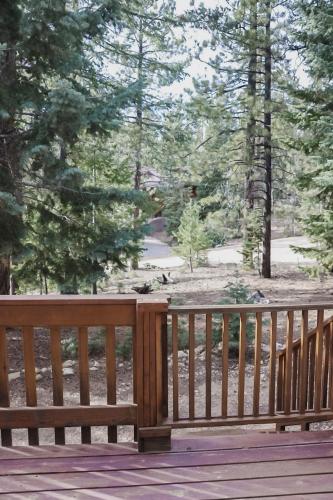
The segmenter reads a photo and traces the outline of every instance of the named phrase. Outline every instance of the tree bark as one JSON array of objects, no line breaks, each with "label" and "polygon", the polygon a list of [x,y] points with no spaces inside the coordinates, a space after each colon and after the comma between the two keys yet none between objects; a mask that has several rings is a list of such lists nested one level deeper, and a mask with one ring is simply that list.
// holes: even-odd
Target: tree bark
[{"label": "tree bark", "polygon": [[271,278],[271,227],[272,205],[272,133],[271,129],[272,121],[272,102],[271,98],[272,82],[272,61],[271,38],[271,1],[267,0],[265,4],[266,10],[265,41],[265,60],[264,67],[265,79],[264,102],[264,136],[265,180],[264,178],[266,194],[264,206],[264,224],[263,245],[262,268],[262,276],[265,278]]},{"label": "tree bark", "polygon": [[[23,201],[21,192],[18,188],[20,177],[18,156],[19,154],[19,147],[15,119],[16,110],[13,102],[4,102],[8,116],[3,116],[0,120],[0,168],[2,172],[0,190],[8,193],[14,196],[19,204]],[[17,43],[18,25],[11,26],[9,32],[0,33],[0,43],[4,43],[8,48],[1,51],[0,58],[0,79],[3,95],[14,93],[17,82],[16,59],[16,45]],[[4,250],[0,254],[0,294],[7,295],[12,292],[11,279],[11,255],[15,247],[18,243],[18,236],[15,230],[19,231],[21,218],[21,214],[14,215],[7,212],[5,208],[0,215],[2,217],[8,218],[8,225],[13,227],[12,234],[1,234],[1,245]],[[14,1],[11,7],[14,19],[18,20],[17,11],[17,6]]]},{"label": "tree bark", "polygon": [[243,249],[243,263],[245,267],[254,268],[253,255],[255,244],[253,237],[247,223],[248,216],[254,210],[254,192],[253,179],[255,167],[256,147],[256,109],[255,111],[256,104],[257,82],[256,78],[257,72],[257,3],[256,0],[250,5],[250,25],[249,29],[250,33],[249,53],[248,74],[247,90],[248,106],[248,117],[246,129],[246,172],[245,179],[244,214]]},{"label": "tree bark", "polygon": [[[143,86],[142,82],[143,74],[143,60],[144,56],[143,51],[143,39],[142,20],[140,20],[138,46],[138,64],[137,68],[138,90],[138,94],[136,104],[136,121],[137,135],[135,157],[135,166],[134,189],[138,191],[141,189],[142,169],[142,152],[143,130]],[[140,213],[139,208],[135,206],[134,213],[134,227],[137,226]],[[138,255],[132,258],[132,269],[138,269]]]},{"label": "tree bark", "polygon": [[10,258],[8,257],[3,257],[1,258],[0,259],[0,295],[9,295],[10,293]]}]

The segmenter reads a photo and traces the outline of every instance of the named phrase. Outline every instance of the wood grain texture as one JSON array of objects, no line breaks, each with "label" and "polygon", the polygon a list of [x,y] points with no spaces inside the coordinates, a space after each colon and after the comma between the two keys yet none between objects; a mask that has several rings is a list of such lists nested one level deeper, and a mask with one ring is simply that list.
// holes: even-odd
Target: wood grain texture
[{"label": "wood grain texture", "polygon": [[260,393],[260,379],[261,357],[261,353],[262,331],[262,313],[256,313],[255,342],[255,348],[254,371],[253,399],[253,415],[258,417],[259,413]]},{"label": "wood grain texture", "polygon": [[179,417],[179,381],[178,376],[179,378],[178,357],[178,315],[173,313],[172,318],[172,375],[173,397],[173,419],[178,421]]},{"label": "wood grain texture", "polygon": [[194,419],[195,415],[195,315],[190,313],[189,318],[189,419]]},{"label": "wood grain texture", "polygon": [[55,407],[57,406],[41,407],[9,408],[0,408],[0,428],[7,428],[12,429],[25,427],[27,422],[34,428],[71,427],[84,426],[82,427],[116,425],[132,425],[136,424],[137,410],[136,404],[119,404],[115,406],[108,405],[108,406],[97,405],[84,407],[85,406],[75,406]]},{"label": "wood grain texture", "polygon": [[[8,364],[7,343],[6,330],[4,326],[0,326],[0,407],[9,407],[10,403],[9,391],[8,372]],[[1,442],[2,446],[12,446],[12,435],[10,429],[1,429]]]},{"label": "wood grain texture", "polygon": [[227,417],[228,413],[228,382],[229,360],[229,314],[223,314],[222,339],[222,384],[221,413],[222,417]]},{"label": "wood grain texture", "polygon": [[291,411],[291,395],[292,373],[292,360],[293,342],[294,320],[294,311],[288,311],[287,316],[286,348],[285,367],[284,388],[284,412],[289,415]]},{"label": "wood grain texture", "polygon": [[206,349],[205,358],[205,387],[206,391],[205,398],[205,412],[206,418],[211,418],[212,404],[212,358],[212,315],[207,313],[206,318],[206,340],[205,345]]},{"label": "wood grain texture", "polygon": [[[61,333],[59,327],[52,327],[50,331],[50,338],[51,360],[52,377],[53,395],[53,406],[64,406],[63,389],[62,355],[61,338]],[[65,428],[55,428],[55,443],[61,445],[65,444]]]},{"label": "wood grain texture", "polygon": [[308,366],[308,358],[309,360],[308,351],[308,311],[303,310],[302,313],[301,336],[300,351],[300,362],[299,366],[300,370],[300,395],[299,410],[301,414],[304,414],[306,408],[307,402],[307,396]]},{"label": "wood grain texture", "polygon": [[322,388],[322,378],[323,346],[323,315],[324,311],[322,310],[318,310],[317,317],[317,331],[316,340],[315,363],[314,398],[314,409],[316,412],[320,412],[322,404],[322,395],[323,397]]},{"label": "wood grain texture", "polygon": [[[33,327],[25,326],[22,331],[23,343],[24,367],[26,399],[27,406],[37,406],[36,376],[35,358],[34,349],[34,331]],[[28,427],[28,438],[29,444],[35,446],[39,444],[39,436],[37,428]]]},{"label": "wood grain texture", "polygon": [[[89,363],[88,340],[88,331],[87,327],[80,327],[78,333],[78,349],[79,371],[80,397],[80,404],[84,406],[90,406],[90,394],[89,371]],[[83,444],[91,443],[91,428],[84,426],[81,429],[81,440]]]},{"label": "wood grain texture", "polygon": [[[156,498],[171,499],[177,497],[189,499],[226,498],[278,499],[297,498],[319,499],[331,498],[333,490],[333,443],[326,433],[304,433],[266,434],[252,433],[248,435],[201,438],[178,438],[170,452],[138,454],[133,450],[125,450],[116,445],[94,445],[89,452],[85,446],[62,447],[60,454],[57,447],[49,447],[44,457],[39,449],[26,449],[25,458],[2,459],[0,454],[0,490],[5,497],[16,498],[36,497],[40,499],[57,498]],[[143,429],[142,436],[148,435],[155,429]],[[24,447],[15,453],[24,455]]]},{"label": "wood grain texture", "polygon": [[244,417],[244,404],[245,382],[245,373],[246,351],[246,322],[247,322],[245,313],[240,313],[240,321],[239,344],[239,368],[238,391],[238,417]]},{"label": "wood grain texture", "polygon": [[[106,363],[106,373],[107,395],[107,405],[115,405],[117,402],[117,395],[116,391],[117,385],[116,362],[116,344],[115,327],[112,325],[108,325],[106,329],[105,345]],[[113,443],[117,442],[117,426],[108,426],[108,442]]]},{"label": "wood grain texture", "polygon": [[277,312],[271,312],[270,337],[270,343],[269,372],[269,414],[274,416],[275,410],[275,404],[276,392],[275,388],[276,380],[276,348],[277,326]]}]

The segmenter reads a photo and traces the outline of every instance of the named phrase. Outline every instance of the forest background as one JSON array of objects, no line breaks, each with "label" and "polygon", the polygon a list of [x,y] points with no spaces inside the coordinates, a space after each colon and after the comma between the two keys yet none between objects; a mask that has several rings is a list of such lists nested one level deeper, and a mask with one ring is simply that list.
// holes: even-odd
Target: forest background
[{"label": "forest background", "polygon": [[286,236],[305,232],[314,245],[309,249],[298,249],[316,259],[315,272],[333,273],[333,7],[329,0],[243,0],[211,3],[140,0],[2,0],[0,12],[0,294],[29,292],[96,293],[109,275],[129,266],[137,268],[144,235],[149,233],[149,220],[162,213],[166,220],[168,236],[192,266],[200,256],[200,250],[238,238],[242,240],[243,266],[257,269],[263,278],[271,278],[271,252],[272,220],[281,219]]}]

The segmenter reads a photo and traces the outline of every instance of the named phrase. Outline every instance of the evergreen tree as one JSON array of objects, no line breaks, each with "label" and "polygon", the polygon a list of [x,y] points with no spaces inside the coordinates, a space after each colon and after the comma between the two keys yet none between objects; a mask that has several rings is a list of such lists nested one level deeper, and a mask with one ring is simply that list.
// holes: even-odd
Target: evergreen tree
[{"label": "evergreen tree", "polygon": [[[214,142],[220,141],[220,152],[228,156],[228,169],[237,170],[238,183],[243,182],[243,227],[244,265],[252,267],[254,251],[257,246],[257,232],[252,232],[253,224],[246,224],[261,214],[262,238],[261,245],[263,249],[262,270],[263,277],[271,277],[270,260],[273,179],[272,172],[279,169],[279,162],[276,161],[274,151],[282,146],[278,138],[274,136],[274,125],[272,115],[277,116],[281,107],[278,97],[278,85],[284,70],[280,50],[285,41],[282,29],[283,22],[278,4],[271,1],[247,0],[236,0],[223,8],[207,9],[202,6],[196,11],[194,24],[206,29],[211,37],[209,45],[216,55],[206,62],[213,68],[215,73],[212,82],[205,82],[199,89],[204,114],[215,121],[210,128],[210,134],[202,143],[201,147],[206,147]],[[275,12],[274,19],[274,29],[272,29],[272,12]],[[202,47],[197,56],[202,59]],[[220,116],[217,121],[214,117],[218,112]],[[207,111],[210,106],[214,112]],[[255,216],[250,215],[255,210]]]},{"label": "evergreen tree", "polygon": [[[121,138],[128,163],[133,171],[133,186],[136,191],[143,190],[145,181],[145,170],[153,167],[160,162],[160,147],[163,130],[164,115],[172,108],[172,98],[166,94],[167,87],[182,76],[182,69],[183,65],[179,60],[181,53],[180,48],[182,41],[182,37],[176,34],[176,28],[179,24],[175,15],[175,0],[166,0],[162,2],[155,0],[138,0],[131,9],[123,11],[123,22],[125,26],[122,36],[116,43],[105,40],[103,46],[106,50],[106,58],[120,66],[119,78],[123,85],[128,86],[132,89],[132,97],[129,107],[125,110],[127,125],[120,130]],[[137,206],[134,210],[134,228],[140,223],[140,211]],[[138,261],[134,257],[132,266],[137,269]],[[178,62],[174,56],[178,56]]]},{"label": "evergreen tree", "polygon": [[[22,242],[44,240],[43,253],[48,248],[49,257],[60,252],[57,262],[60,268],[53,270],[58,277],[55,281],[72,282],[71,287],[60,287],[77,293],[80,279],[84,275],[94,273],[96,266],[95,256],[99,245],[108,246],[108,258],[115,258],[112,248],[116,237],[106,238],[103,221],[94,235],[85,224],[90,219],[93,209],[111,209],[113,203],[132,202],[136,199],[131,193],[91,183],[73,157],[73,148],[83,133],[102,133],[114,128],[120,119],[121,109],[128,100],[128,94],[121,85],[101,88],[101,77],[98,62],[92,62],[93,41],[104,36],[106,24],[116,27],[120,18],[120,5],[118,1],[89,0],[78,7],[74,2],[63,0],[45,1],[19,0],[5,1],[0,4],[0,137],[0,155],[1,167],[0,182],[1,240],[0,293],[9,293],[9,263],[22,253]],[[36,273],[49,269],[48,264],[36,268]],[[35,262],[43,262],[35,251]],[[122,249],[126,252],[126,238]],[[73,276],[67,280],[68,272]]]},{"label": "evergreen tree", "polygon": [[298,6],[299,24],[300,29],[296,33],[295,45],[301,49],[307,65],[310,84],[305,88],[300,88],[296,91],[297,105],[291,117],[292,124],[296,122],[303,128],[303,133],[297,143],[309,157],[310,165],[307,171],[300,176],[300,186],[306,196],[302,211],[303,215],[302,219],[305,231],[316,245],[310,249],[302,249],[302,252],[315,257],[322,268],[331,273],[333,272],[333,105],[333,32],[332,28],[333,8],[331,1],[325,0],[320,0],[316,2],[300,2]]},{"label": "evergreen tree", "polygon": [[182,215],[177,233],[175,235],[178,244],[176,248],[178,253],[186,259],[189,265],[191,272],[193,272],[193,264],[199,260],[200,251],[207,249],[209,247],[210,243],[206,233],[204,225],[200,219],[200,209],[198,205],[192,202],[190,202],[185,209]]}]

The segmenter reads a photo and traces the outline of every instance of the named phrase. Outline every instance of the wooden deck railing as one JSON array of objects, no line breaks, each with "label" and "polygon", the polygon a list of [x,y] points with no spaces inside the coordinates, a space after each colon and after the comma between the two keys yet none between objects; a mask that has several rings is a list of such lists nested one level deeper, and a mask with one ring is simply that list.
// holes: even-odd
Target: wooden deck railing
[{"label": "wooden deck railing", "polygon": [[[168,302],[162,299],[117,296],[110,299],[102,296],[90,297],[27,297],[18,296],[14,297],[1,297],[0,302],[0,424],[2,445],[8,446],[12,445],[12,429],[28,428],[28,440],[30,445],[39,445],[39,428],[54,428],[56,444],[65,444],[65,428],[80,426],[82,443],[91,443],[91,426],[108,426],[108,442],[117,441],[117,425],[131,425],[138,429],[158,426],[164,416],[162,353],[164,348],[161,331],[162,315],[167,310]],[[133,402],[124,404],[117,403],[116,386],[116,341],[115,332],[117,327],[130,327],[133,338]],[[106,400],[104,405],[91,405],[90,373],[88,343],[89,327],[104,327],[105,335],[106,378]],[[76,336],[78,347],[78,371],[79,383],[77,388],[80,400],[78,405],[64,405],[64,385],[61,334],[63,328],[71,329],[71,335]],[[7,354],[8,337],[11,331],[21,336],[23,365],[26,404],[19,406],[11,405],[9,382],[9,376],[11,361]],[[37,396],[35,350],[41,334],[41,327],[44,336],[49,334],[50,356],[52,375],[52,406],[39,403]]]},{"label": "wooden deck railing", "polygon": [[[317,326],[309,331],[308,326],[308,311],[302,311],[302,318],[301,337],[291,343],[287,343],[286,347],[278,353],[278,385],[277,410],[282,411],[286,408],[304,415],[307,410],[312,410],[318,413],[323,409],[333,409],[333,315],[324,320],[323,311],[317,310]],[[291,381],[285,376],[289,367]]]},{"label": "wooden deck railing", "polygon": [[[118,296],[110,297],[101,296],[87,297],[0,297],[0,425],[2,446],[12,445],[12,429],[28,428],[29,445],[39,444],[39,429],[53,427],[55,444],[64,444],[66,427],[81,427],[81,443],[91,443],[91,426],[106,426],[108,442],[117,441],[117,426],[122,425],[133,425],[141,450],[161,448],[169,445],[171,428],[275,423],[279,428],[291,424],[299,424],[306,428],[311,422],[333,419],[333,304],[193,306],[172,306],[162,296]],[[131,328],[133,348],[132,358],[133,398],[128,404],[117,401],[116,339],[118,328]],[[105,378],[106,396],[104,404],[93,404],[95,387],[90,387],[90,372],[88,342],[90,327],[103,327],[105,332],[105,350],[106,369]],[[64,397],[64,385],[62,347],[63,328],[67,328],[67,335],[76,336],[78,347],[78,405],[66,404]],[[38,397],[35,352],[41,335],[49,337],[50,352],[52,405],[40,402]],[[21,340],[22,362],[24,369],[25,404],[17,405],[15,395],[11,395],[9,380],[12,360],[7,353],[8,342],[13,331]],[[186,352],[179,353],[180,342],[188,344]],[[238,332],[236,345],[231,342],[235,333],[235,321]],[[254,329],[254,341],[249,343],[249,332]],[[168,388],[168,361],[170,366],[171,384]],[[168,416],[168,395],[173,403]]]},{"label": "wooden deck railing", "polygon": [[[174,428],[275,423],[279,428],[292,423],[307,426],[310,422],[333,419],[333,318],[324,319],[324,315],[332,314],[333,304],[304,304],[288,306],[287,305],[264,305],[194,306],[169,306],[169,335],[172,340],[172,401],[173,411],[168,423]],[[235,328],[235,313],[239,319],[239,335],[237,353],[237,359],[233,360],[230,355],[230,332],[231,320]],[[188,352],[182,353],[182,360],[185,355],[185,373],[180,374],[178,349],[180,337],[188,336]],[[218,334],[220,343],[218,353],[212,349],[212,331]],[[202,384],[198,385],[196,362],[204,373],[204,390]],[[204,344],[201,363],[196,354],[199,336]],[[251,323],[255,331],[252,349],[248,341],[248,327]],[[266,372],[262,362],[264,356],[268,358]],[[309,330],[309,320],[316,323],[315,328]],[[204,398],[197,393],[201,389],[205,391]],[[277,348],[282,344],[286,347],[282,350]],[[247,359],[253,351],[253,360]],[[206,403],[197,404],[197,399]],[[301,321],[295,321],[299,315]]]}]

